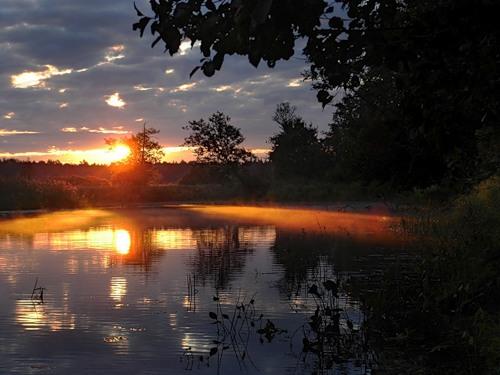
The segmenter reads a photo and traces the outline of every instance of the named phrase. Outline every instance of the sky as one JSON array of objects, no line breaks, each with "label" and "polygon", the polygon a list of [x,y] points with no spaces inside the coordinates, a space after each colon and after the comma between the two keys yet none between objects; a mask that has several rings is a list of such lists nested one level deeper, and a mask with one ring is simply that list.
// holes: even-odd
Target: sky
[{"label": "sky", "polygon": [[[145,120],[148,126],[161,130],[158,139],[165,148],[167,161],[192,160],[192,151],[180,147],[187,134],[182,128],[191,120],[205,119],[218,109],[231,117],[232,124],[240,128],[246,139],[244,146],[262,155],[270,147],[266,140],[279,129],[271,119],[277,103],[287,101],[296,106],[300,115],[321,130],[326,130],[332,114],[328,108],[323,111],[309,82],[302,82],[301,73],[307,67],[297,48],[295,58],[277,63],[273,70],[262,64],[257,69],[250,65],[245,57],[237,56],[226,58],[222,70],[209,79],[199,72],[190,79],[188,74],[199,63],[200,53],[197,47],[190,49],[190,41],[185,41],[181,46],[181,53],[173,57],[163,53],[160,42],[153,50],[150,46],[153,39],[147,32],[142,40],[131,26],[137,19],[132,0],[2,0],[0,15],[0,158],[12,157],[35,160],[60,160],[64,162],[107,162],[113,159],[103,140],[110,137],[118,138],[140,130]],[[147,1],[136,1],[138,7],[147,13],[149,6]]]}]

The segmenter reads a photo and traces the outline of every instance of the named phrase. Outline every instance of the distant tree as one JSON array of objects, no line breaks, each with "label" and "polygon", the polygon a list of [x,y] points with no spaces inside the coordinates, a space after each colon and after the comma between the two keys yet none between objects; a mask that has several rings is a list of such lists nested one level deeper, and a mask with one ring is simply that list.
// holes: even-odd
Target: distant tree
[{"label": "distant tree", "polygon": [[[111,138],[105,139],[105,143],[111,148],[121,144],[128,146],[130,150],[130,154],[122,160],[117,162],[112,166],[113,170],[113,180],[117,183],[123,185],[124,191],[124,196],[132,197],[142,194],[142,187],[149,184],[155,180],[157,176],[155,165],[162,161],[164,154],[162,145],[153,137],[159,133],[158,129],[144,127],[142,131],[127,137],[119,139]],[[127,187],[134,188],[128,192]]]},{"label": "distant tree", "polygon": [[280,127],[279,132],[271,137],[270,141],[272,148],[269,157],[274,166],[276,172],[279,176],[291,178],[296,177],[319,178],[323,173],[322,167],[326,161],[326,156],[322,149],[322,145],[318,137],[317,129],[312,126],[312,124],[308,124],[300,117],[296,113],[296,108],[286,102],[278,105],[275,112],[273,119]]},{"label": "distant tree", "polygon": [[161,131],[153,128],[148,128],[144,126],[143,130],[133,135],[119,139],[111,138],[106,139],[105,141],[108,146],[113,147],[119,144],[125,144],[130,150],[130,154],[123,160],[118,163],[133,165],[148,164],[155,164],[161,162],[164,156],[163,147],[154,137]]},{"label": "distant tree", "polygon": [[189,124],[182,128],[191,132],[191,134],[185,138],[184,146],[194,147],[194,152],[198,162],[222,165],[235,165],[250,161],[254,159],[253,154],[241,147],[244,139],[239,128],[232,125],[230,117],[219,111],[210,116],[207,122],[203,119],[195,121],[189,121]]}]

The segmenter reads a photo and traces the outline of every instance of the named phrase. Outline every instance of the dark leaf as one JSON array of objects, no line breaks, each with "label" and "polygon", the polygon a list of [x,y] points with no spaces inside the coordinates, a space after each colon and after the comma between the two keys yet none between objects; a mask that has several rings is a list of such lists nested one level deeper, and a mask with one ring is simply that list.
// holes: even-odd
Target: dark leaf
[{"label": "dark leaf", "polygon": [[157,43],[162,39],[161,36],[158,36],[153,42],[151,46],[151,48],[154,48]]},{"label": "dark leaf", "polygon": [[254,48],[251,48],[248,54],[248,59],[251,64],[255,67],[257,68],[260,62],[261,58],[259,51]]},{"label": "dark leaf", "polygon": [[208,10],[209,9],[211,11],[216,11],[216,7],[213,2],[212,0],[206,0],[205,4]]},{"label": "dark leaf", "polygon": [[[191,72],[189,75],[190,78],[192,78],[192,77],[196,72],[197,71],[200,69],[200,66],[196,66]],[[213,297],[214,302],[215,301],[218,301],[219,300],[218,297]]]},{"label": "dark leaf", "polygon": [[317,94],[317,98],[320,103],[322,103],[322,106],[323,108],[329,103],[333,100],[333,96],[331,96],[327,90],[319,90]]},{"label": "dark leaf", "polygon": [[213,312],[209,312],[209,314],[210,318],[215,319],[217,319],[217,314]]},{"label": "dark leaf", "polygon": [[333,29],[343,29],[343,20],[339,17],[332,17],[329,21],[329,26]]},{"label": "dark leaf", "polygon": [[217,52],[214,57],[213,59],[214,65],[216,70],[220,70],[222,66],[224,59],[224,54],[220,52]]},{"label": "dark leaf", "polygon": [[150,20],[150,18],[148,17],[144,17],[140,19],[139,22],[133,24],[133,29],[134,31],[138,29],[140,30],[140,37],[142,37],[144,33],[144,31],[148,24]]},{"label": "dark leaf", "polygon": [[212,77],[214,75],[215,71],[215,65],[212,61],[208,61],[203,64],[201,70],[202,68],[203,73],[208,77]]},{"label": "dark leaf", "polygon": [[325,9],[325,13],[332,13],[334,9],[334,7],[332,6],[330,6]]},{"label": "dark leaf", "polygon": [[214,347],[210,349],[210,351],[209,356],[213,356],[214,355],[218,352],[218,348],[216,347]]},{"label": "dark leaf", "polygon": [[229,316],[226,314],[222,314],[223,318],[225,319],[229,319]]},{"label": "dark leaf", "polygon": [[142,17],[144,16],[142,12],[138,10],[140,9],[137,8],[135,1],[134,4],[134,8],[137,14],[137,16]]}]

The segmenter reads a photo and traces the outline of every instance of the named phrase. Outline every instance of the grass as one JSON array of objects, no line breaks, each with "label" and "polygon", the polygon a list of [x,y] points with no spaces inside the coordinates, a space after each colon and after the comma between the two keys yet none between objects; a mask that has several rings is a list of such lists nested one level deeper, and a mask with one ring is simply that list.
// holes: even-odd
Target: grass
[{"label": "grass", "polygon": [[365,303],[369,306],[371,323],[379,332],[379,345],[386,354],[386,362],[393,373],[478,374],[500,374],[500,210],[500,177],[492,177],[476,186],[470,193],[460,197],[453,202],[451,209],[406,220],[401,229],[415,240],[415,250],[420,260],[410,271],[402,275],[396,269],[386,272],[385,284]]}]

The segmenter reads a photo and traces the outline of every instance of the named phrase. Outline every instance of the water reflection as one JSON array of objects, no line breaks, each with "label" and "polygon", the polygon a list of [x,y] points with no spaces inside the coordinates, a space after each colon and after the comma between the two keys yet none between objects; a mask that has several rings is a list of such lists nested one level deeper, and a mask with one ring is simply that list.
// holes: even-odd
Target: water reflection
[{"label": "water reflection", "polygon": [[[208,313],[218,308],[212,297],[218,294],[220,305],[229,311],[240,301],[254,296],[257,309],[280,327],[293,332],[314,309],[307,291],[311,278],[323,273],[337,276],[359,270],[361,258],[393,251],[400,240],[387,227],[394,219],[382,216],[355,215],[309,210],[260,209],[222,206],[217,208],[157,209],[112,211],[92,210],[42,215],[0,221],[0,373],[31,373],[29,358],[39,358],[59,364],[51,369],[53,374],[82,373],[180,373],[185,366],[178,359],[188,347],[195,356],[207,358],[217,334]],[[306,372],[304,365],[298,372],[295,359],[290,356],[288,339],[284,336],[270,343],[260,343],[257,336],[248,341],[248,354],[261,370],[272,373]],[[347,292],[339,294],[356,329],[362,318],[356,295]],[[240,372],[239,365],[229,349],[222,355],[222,373],[233,374]],[[43,304],[34,304],[29,297],[36,277],[48,291]],[[204,364],[192,369],[207,374],[217,373],[217,367]],[[374,269],[381,266],[376,262],[369,262]],[[89,353],[94,357],[92,363],[87,362]],[[355,366],[346,365],[353,374]],[[245,371],[254,373],[254,366]]]},{"label": "water reflection", "polygon": [[110,297],[119,304],[114,305],[118,307],[121,306],[122,299],[125,297],[127,293],[127,280],[123,277],[113,277],[111,278],[110,289]]}]

